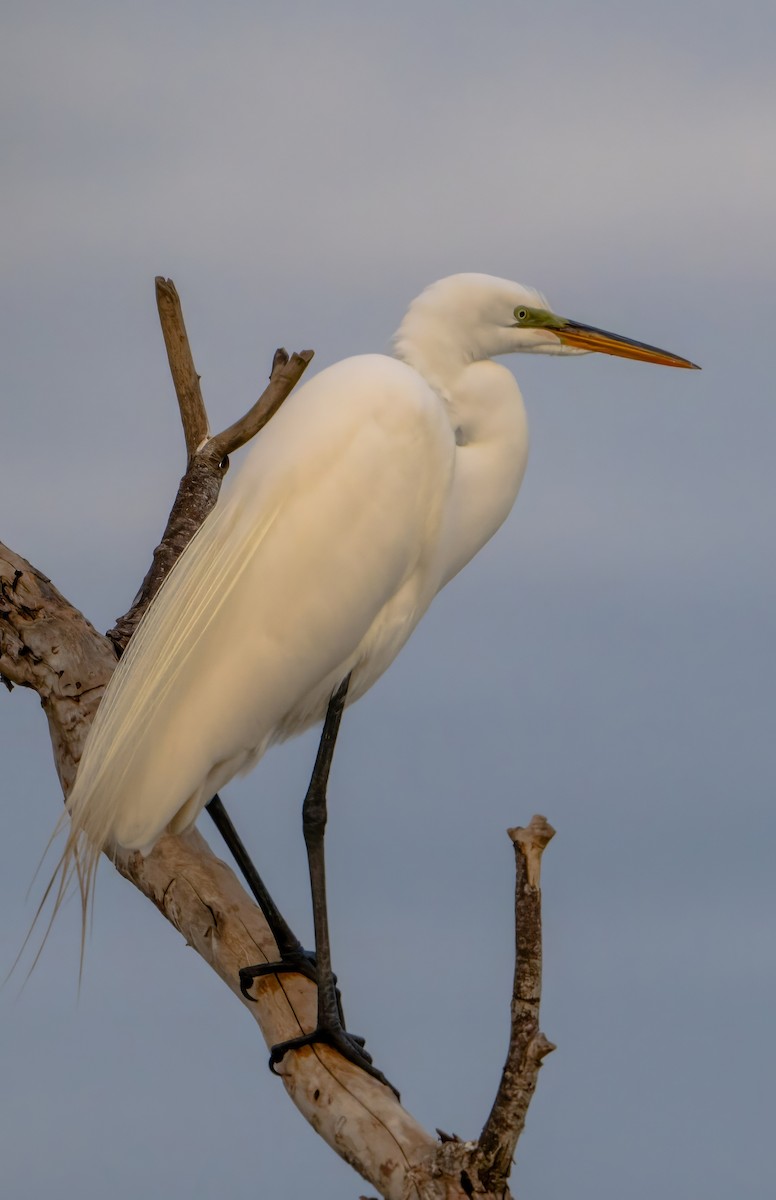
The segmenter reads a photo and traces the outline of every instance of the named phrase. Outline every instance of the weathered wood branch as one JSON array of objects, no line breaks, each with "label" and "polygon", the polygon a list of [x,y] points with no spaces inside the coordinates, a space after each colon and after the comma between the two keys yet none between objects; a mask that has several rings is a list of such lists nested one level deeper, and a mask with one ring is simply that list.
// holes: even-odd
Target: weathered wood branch
[{"label": "weathered wood branch", "polygon": [[527,827],[516,827],[507,831],[514,845],[516,870],[515,903],[516,947],[509,1049],[496,1099],[479,1140],[477,1162],[480,1178],[488,1191],[501,1192],[508,1179],[517,1142],[523,1129],[528,1108],[536,1087],[538,1074],[543,1058],[556,1047],[539,1030],[542,969],[542,946],[540,864],[543,851],[555,832],[543,816],[535,815]]},{"label": "weathered wood branch", "polygon": [[[99,634],[38,569],[0,543],[0,681],[36,689],[46,711],[56,763],[65,796],[71,787],[89,727],[116,662],[148,604],[183,549],[215,503],[226,468],[225,456],[252,436],[271,418],[313,356],[276,353],[269,387],[247,415],[216,438],[208,438],[206,412],[173,282],[157,279],[159,309],[187,445],[188,466],[163,537],[135,603],[106,638]],[[506,1178],[543,1055],[552,1048],[537,1031],[541,959],[538,859],[552,831],[536,827],[536,817],[527,830],[512,830],[519,875],[516,890],[517,948],[510,1048],[499,1092],[479,1142],[444,1139],[441,1145],[404,1110],[392,1091],[323,1045],[286,1055],[279,1069],[286,1090],[314,1129],[388,1200],[463,1200],[473,1195],[508,1200]],[[254,985],[255,1004],[244,1000],[239,989],[239,968],[278,957],[274,941],[260,911],[232,873],[195,830],[181,837],[163,837],[146,858],[135,852],[118,858],[115,868],[146,895],[213,969],[259,1025],[268,1047],[316,1026],[316,992],[313,983],[298,975],[267,976]]]},{"label": "weathered wood branch", "polygon": [[108,639],[99,634],[83,615],[66,600],[46,576],[9,548],[0,542],[0,675],[11,684],[31,688],[38,693],[48,721],[54,756],[63,789],[66,793],[72,784],[88,730],[116,663],[115,653]]},{"label": "weathered wood branch", "polygon": [[173,280],[158,276],[155,280],[157,306],[171,374],[177,397],[186,446],[187,456],[190,460],[209,436],[209,424],[205,405],[200,386],[200,378],[195,367],[186,330],[179,296]]},{"label": "weathered wood branch", "polygon": [[[316,987],[301,976],[268,977],[255,984],[256,1004],[244,1000],[239,991],[239,969],[259,961],[277,961],[277,950],[263,917],[229,868],[215,856],[201,836],[195,830],[181,837],[163,837],[146,858],[135,852],[117,859],[116,868],[146,895],[227,984],[238,1001],[259,1024],[268,1047],[315,1027],[317,1014]],[[48,716],[56,761],[65,794],[70,789],[93,714],[117,661],[111,646],[53,586],[45,575],[0,543],[0,670],[12,683],[38,690]],[[286,1090],[316,1131],[386,1197],[401,1200],[408,1170],[433,1160],[437,1142],[400,1106],[393,1092],[326,1047],[314,1047],[287,1056],[279,1068]]]}]

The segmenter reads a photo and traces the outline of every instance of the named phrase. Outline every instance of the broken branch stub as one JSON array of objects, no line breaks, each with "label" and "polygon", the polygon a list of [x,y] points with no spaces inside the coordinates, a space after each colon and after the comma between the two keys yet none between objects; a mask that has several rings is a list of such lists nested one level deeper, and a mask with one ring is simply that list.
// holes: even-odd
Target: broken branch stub
[{"label": "broken branch stub", "polygon": [[541,896],[539,885],[541,856],[555,832],[543,816],[535,815],[527,827],[516,827],[507,831],[514,845],[516,874],[515,893],[515,967],[511,1008],[510,1044],[497,1095],[479,1140],[476,1158],[480,1180],[489,1191],[499,1192],[505,1187],[511,1168],[516,1145],[524,1127],[527,1111],[535,1090],[542,1059],[556,1047],[539,1030],[539,1012],[541,993],[542,952]]},{"label": "broken branch stub", "polygon": [[200,386],[200,378],[195,367],[186,330],[179,296],[173,281],[160,276],[155,279],[157,307],[171,374],[176,393],[186,445],[187,457],[191,458],[210,434],[206,409]]}]

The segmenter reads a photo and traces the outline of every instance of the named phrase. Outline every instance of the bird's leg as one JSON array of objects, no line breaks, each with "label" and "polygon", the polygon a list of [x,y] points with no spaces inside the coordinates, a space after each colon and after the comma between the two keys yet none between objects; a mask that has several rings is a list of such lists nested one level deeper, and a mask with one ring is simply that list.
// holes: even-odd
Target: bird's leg
[{"label": "bird's leg", "polygon": [[[286,972],[301,974],[318,984],[318,974],[315,953],[305,949],[286,921],[265,885],[232,822],[218,794],[205,806],[234,859],[265,918],[278,947],[280,961],[258,964],[240,969],[240,987],[245,998],[253,1002],[250,990],[256,978],[272,974],[276,975]],[[334,976],[335,998],[340,1019],[344,1023],[340,994]]]},{"label": "bird's leg", "polygon": [[270,1066],[273,1070],[287,1052],[317,1043],[328,1044],[349,1060],[382,1082],[392,1087],[383,1074],[373,1066],[371,1056],[364,1048],[364,1039],[347,1032],[332,970],[325,879],[324,835],[327,818],[327,786],[330,769],[350,678],[349,674],[333,694],[328,707],[315,764],[303,807],[303,827],[308,856],[314,922],[318,987],[317,1028],[310,1033],[281,1043],[272,1048]]},{"label": "bird's leg", "polygon": [[[280,912],[251,859],[218,794],[205,806],[240,870],[267,922],[278,947],[281,961],[273,963],[265,963],[241,969],[240,982],[241,990],[247,999],[253,1000],[248,991],[256,977],[268,974],[278,974],[286,971],[299,973],[318,983],[315,955],[304,948]],[[339,1006],[339,993],[334,992]]]}]

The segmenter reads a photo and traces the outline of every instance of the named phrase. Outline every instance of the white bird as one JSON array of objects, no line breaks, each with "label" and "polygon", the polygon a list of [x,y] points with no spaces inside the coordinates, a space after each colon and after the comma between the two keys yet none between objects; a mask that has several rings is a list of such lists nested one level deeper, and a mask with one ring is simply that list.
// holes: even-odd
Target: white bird
[{"label": "white bird", "polygon": [[192,825],[207,802],[233,777],[252,768],[270,746],[322,720],[339,688],[338,709],[364,695],[397,656],[438,591],[458,573],[495,533],[513,507],[527,463],[528,431],[522,396],[512,373],[492,357],[519,351],[552,355],[597,351],[681,367],[694,365],[665,352],[554,315],[541,293],[516,283],[482,274],[459,274],[430,285],[411,305],[395,337],[394,356],[366,355],[347,359],[325,370],[292,394],[258,438],[235,480],[177,563],[137,630],[113,676],[91,729],[67,807],[72,824],[60,870],[65,881],[75,865],[89,895],[102,848],[148,851],[164,832],[180,833]]}]

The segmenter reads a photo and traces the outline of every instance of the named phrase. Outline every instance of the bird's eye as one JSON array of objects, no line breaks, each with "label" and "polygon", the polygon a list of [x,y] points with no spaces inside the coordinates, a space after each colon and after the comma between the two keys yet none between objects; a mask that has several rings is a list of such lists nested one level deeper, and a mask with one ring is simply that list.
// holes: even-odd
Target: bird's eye
[{"label": "bird's eye", "polygon": [[519,321],[523,321],[527,318],[528,314],[526,308],[521,308],[516,310],[515,315]]}]

